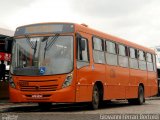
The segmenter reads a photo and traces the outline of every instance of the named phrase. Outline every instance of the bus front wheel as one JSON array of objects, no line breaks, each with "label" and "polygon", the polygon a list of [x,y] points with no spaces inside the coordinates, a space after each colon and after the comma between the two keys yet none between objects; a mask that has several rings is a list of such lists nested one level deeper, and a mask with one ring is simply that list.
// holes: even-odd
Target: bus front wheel
[{"label": "bus front wheel", "polygon": [[98,89],[97,85],[94,85],[92,95],[92,100],[90,104],[90,108],[94,110],[97,109],[98,109],[99,105],[100,97],[99,89]]}]

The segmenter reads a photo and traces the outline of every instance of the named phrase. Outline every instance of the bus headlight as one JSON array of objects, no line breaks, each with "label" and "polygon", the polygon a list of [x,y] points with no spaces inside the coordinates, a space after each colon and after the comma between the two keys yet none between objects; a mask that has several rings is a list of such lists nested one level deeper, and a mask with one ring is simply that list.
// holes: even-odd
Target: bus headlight
[{"label": "bus headlight", "polygon": [[70,86],[72,82],[73,76],[73,74],[71,73],[69,74],[68,74],[62,86],[62,88],[64,88]]},{"label": "bus headlight", "polygon": [[15,84],[11,76],[9,78],[9,83],[12,88],[15,88]]}]

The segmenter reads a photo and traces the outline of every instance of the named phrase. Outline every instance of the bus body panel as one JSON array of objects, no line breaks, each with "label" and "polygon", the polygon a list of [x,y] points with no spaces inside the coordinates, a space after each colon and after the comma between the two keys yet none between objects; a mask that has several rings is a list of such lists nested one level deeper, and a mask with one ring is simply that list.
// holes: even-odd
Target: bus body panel
[{"label": "bus body panel", "polygon": [[[93,56],[93,44],[92,37],[97,36],[105,40],[112,40],[117,43],[123,44],[130,47],[134,47],[136,49],[141,49],[146,52],[154,53],[153,51],[148,49],[144,47],[119,38],[90,29],[81,25],[75,24],[75,32],[74,34],[78,33],[84,38],[88,39],[89,52],[89,56],[90,60],[89,64],[81,68],[77,68],[77,42],[75,36],[74,43],[74,58],[73,77],[72,84],[66,88],[62,88],[62,86],[67,75],[67,74],[58,75],[44,76],[16,76],[12,75],[14,81],[16,85],[16,89],[10,87],[10,98],[11,102],[87,102],[92,101],[93,87],[97,81],[101,82],[104,89],[103,94],[103,100],[119,99],[123,99],[138,98],[138,88],[140,84],[143,84],[145,93],[145,97],[154,96],[157,92],[157,81],[156,72],[150,72],[144,71],[137,69],[132,69],[128,67],[123,67],[110,65],[106,64],[108,63],[100,64],[95,63]],[[28,83],[32,86],[36,86],[36,89],[40,89],[42,85],[57,85],[55,91],[37,91],[39,90],[31,91],[23,91]],[[34,95],[43,95],[46,97],[40,98],[34,98]],[[51,83],[53,81],[56,83]],[[23,90],[22,86],[24,85]]]},{"label": "bus body panel", "polygon": [[[115,72],[117,68],[117,66],[112,66],[106,65],[106,75],[105,73],[106,79],[106,83],[104,91],[104,99],[107,100],[113,99],[117,97],[118,96],[119,96],[117,91],[118,89],[117,90],[118,82],[116,80],[116,72]],[[113,92],[110,92],[111,91]]]},{"label": "bus body panel", "polygon": [[149,93],[147,94],[149,95],[145,94],[145,97],[149,96],[150,94],[149,90],[148,92],[149,88],[147,86],[147,73],[148,72],[139,70],[131,69],[130,70],[130,76],[129,85],[126,87],[128,87],[126,91],[127,93],[126,98],[137,98],[138,96],[138,88],[141,82],[144,86],[145,93]]},{"label": "bus body panel", "polygon": [[[42,102],[50,102],[54,103],[53,102],[57,103],[61,102],[60,103],[68,102],[70,103],[75,102],[75,92],[74,87],[69,87],[55,91],[50,92],[52,91],[36,92],[23,92],[19,90],[9,87],[10,97],[10,102],[16,103],[27,102],[33,102],[37,103]],[[35,95],[43,95],[43,98],[39,98],[31,97]]]},{"label": "bus body panel", "polygon": [[78,70],[77,71],[77,77],[76,84],[77,82],[76,87],[76,102],[87,102],[92,100],[92,90],[93,86],[92,82],[92,78],[91,74],[92,76],[91,66],[88,66],[81,68]]},{"label": "bus body panel", "polygon": [[158,88],[157,84],[159,84],[157,82],[159,81],[156,81],[157,77],[157,74],[153,72],[148,72],[148,79],[149,83],[148,81],[151,93],[151,95],[153,95],[157,94]]},{"label": "bus body panel", "polygon": [[[75,85],[74,79],[72,84],[72,85],[66,88],[62,88],[62,85],[66,77],[66,75],[57,75],[53,76],[27,76],[17,76],[13,77],[16,87],[16,89],[10,87],[10,98],[11,102],[33,102],[31,101],[36,102],[75,102]],[[41,95],[44,97],[40,98],[34,98],[34,95]],[[74,77],[72,78],[75,79]]]},{"label": "bus body panel", "polygon": [[116,81],[118,82],[117,90],[119,94],[119,98],[116,98],[118,99],[122,98],[120,99],[125,99],[126,97],[126,86],[128,86],[129,80],[129,69],[127,68],[119,67],[118,66],[116,71],[117,73],[116,77],[117,75],[116,79],[117,77]]}]

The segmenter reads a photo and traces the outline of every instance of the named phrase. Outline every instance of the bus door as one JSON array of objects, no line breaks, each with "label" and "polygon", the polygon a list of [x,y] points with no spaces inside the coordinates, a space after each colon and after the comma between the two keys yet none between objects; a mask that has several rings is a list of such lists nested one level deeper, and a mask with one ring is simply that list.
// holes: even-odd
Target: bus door
[{"label": "bus door", "polygon": [[92,91],[92,80],[91,82],[92,71],[91,71],[92,69],[90,65],[89,48],[89,36],[86,34],[84,34],[80,33],[82,34],[78,34],[76,35],[77,53],[76,51],[77,57],[77,74],[76,91],[76,102],[89,101],[91,101]]}]

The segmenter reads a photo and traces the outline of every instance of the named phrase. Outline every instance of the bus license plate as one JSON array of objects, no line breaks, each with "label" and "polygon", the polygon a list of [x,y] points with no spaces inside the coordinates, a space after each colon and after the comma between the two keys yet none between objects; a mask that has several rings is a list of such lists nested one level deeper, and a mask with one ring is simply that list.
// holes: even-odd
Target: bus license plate
[{"label": "bus license plate", "polygon": [[38,99],[43,97],[43,95],[37,94],[36,95],[32,95],[32,98]]}]

